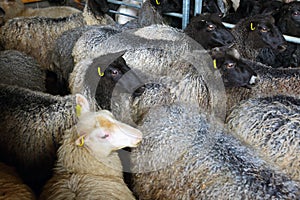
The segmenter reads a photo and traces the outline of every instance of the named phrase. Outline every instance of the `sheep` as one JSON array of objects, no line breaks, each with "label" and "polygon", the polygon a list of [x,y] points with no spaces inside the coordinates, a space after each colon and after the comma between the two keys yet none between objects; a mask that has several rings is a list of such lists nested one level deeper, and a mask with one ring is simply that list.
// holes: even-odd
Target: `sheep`
[{"label": "sheep", "polygon": [[132,193],[123,181],[122,172],[122,166],[116,150],[126,147],[136,147],[141,140],[142,134],[139,130],[121,122],[116,120],[110,112],[106,110],[102,110],[98,112],[83,112],[78,121],[77,125],[66,131],[60,147],[58,151],[58,158],[53,176],[44,187],[40,199],[72,199],[76,198],[99,199],[117,199],[121,200],[126,199],[134,200],[135,199]]},{"label": "sheep", "polygon": [[[213,63],[210,56],[203,49],[200,45],[183,33],[174,28],[167,26],[154,25],[151,26],[119,33],[100,43],[97,47],[92,49],[93,51],[86,51],[85,55],[78,53],[76,48],[73,49],[74,60],[76,60],[76,55],[81,58],[79,60],[94,58],[105,55],[109,53],[114,53],[123,52],[123,57],[126,63],[131,69],[131,71],[141,75],[137,76],[148,76],[148,79],[143,77],[145,83],[155,77],[169,77],[174,80],[174,84],[173,90],[178,99],[195,101],[202,105],[209,110],[220,106],[225,102],[220,102],[221,97],[216,99],[214,95],[224,95],[222,87],[224,87],[220,74],[214,72]],[[76,88],[82,88],[82,81],[71,80],[81,76],[85,78],[86,68],[84,64],[78,64],[71,75],[70,82],[70,89],[72,93],[77,92],[81,92],[81,89],[77,90]],[[193,49],[200,52],[189,55]],[[207,90],[208,86],[216,89],[211,91]],[[149,33],[156,33],[149,36]],[[220,111],[223,109],[217,109]]]},{"label": "sheep", "polygon": [[215,14],[202,14],[192,18],[190,22],[184,30],[185,33],[192,38],[202,45],[204,49],[211,49],[215,47],[231,45],[235,42],[234,36],[232,35],[230,30],[225,27],[222,23],[221,18],[219,17]]},{"label": "sheep", "polygon": [[68,82],[69,78],[69,74],[72,72],[74,67],[81,59],[74,56],[73,49],[78,49],[78,54],[82,54],[84,56],[92,50],[97,48],[97,45],[108,38],[122,31],[120,28],[113,26],[85,26],[68,31],[61,35],[56,42],[56,45],[52,55],[53,65],[51,66],[51,70],[59,74],[61,74],[62,78]]},{"label": "sheep", "polygon": [[227,100],[227,113],[230,113],[231,108],[238,103],[243,100],[256,97],[264,97],[278,95],[284,95],[291,96],[297,98],[300,96],[300,91],[299,87],[300,79],[300,70],[296,68],[272,68],[265,65],[244,59],[244,62],[248,63],[257,74],[258,80],[255,86],[251,87],[251,90],[239,87],[231,88],[226,88]]},{"label": "sheep", "polygon": [[[6,49],[13,49],[21,51],[26,53],[30,55],[36,59],[43,69],[49,69],[51,61],[51,54],[54,44],[55,40],[65,31],[78,27],[86,25],[116,23],[110,18],[104,14],[103,9],[98,3],[102,3],[94,0],[89,0],[83,12],[74,14],[69,17],[59,18],[55,19],[51,18],[40,17],[26,18],[18,18],[12,19],[6,22],[1,28],[0,46]],[[98,7],[98,10],[95,9]]]},{"label": "sheep", "polygon": [[[300,30],[299,32],[300,22],[300,2],[292,2],[285,5],[280,9],[280,13],[277,20],[276,24],[282,33],[285,34],[298,37],[300,36]],[[287,53],[282,53],[283,55],[279,54],[279,62],[286,66],[287,67],[300,67],[300,62],[299,58],[300,54],[300,45],[289,42],[287,48]]]},{"label": "sheep", "polygon": [[[171,79],[170,84],[170,88],[178,100],[197,102],[209,110],[218,110],[220,113],[224,111],[222,107],[226,103],[221,99],[224,99],[225,91],[223,82],[226,78],[229,86],[245,86],[255,83],[255,73],[241,61],[237,61],[237,58],[228,54],[225,59],[217,57],[217,65],[220,69],[219,70],[214,69],[212,59],[208,52],[204,51],[200,45],[183,33],[169,26],[153,25],[146,27],[117,34],[100,43],[98,47],[92,49],[93,51],[86,51],[86,56],[81,53],[76,53],[76,48],[73,49],[74,57],[78,55],[83,58],[86,57],[94,57],[106,55],[108,53],[114,53],[123,52],[123,57],[131,71],[142,77],[147,76],[149,78],[142,78],[142,85],[147,82],[156,77],[168,77]],[[70,89],[72,93],[79,92],[86,94],[81,88],[86,88],[82,80],[89,79],[87,74],[92,70],[86,68],[87,63],[83,62],[75,67],[70,79]],[[228,74],[227,66],[233,66],[229,63],[238,63],[237,66],[232,68],[233,73]],[[234,78],[236,72],[244,77],[244,81],[237,76]],[[149,39],[149,33],[157,33],[153,35]],[[194,52],[188,48],[195,49],[201,49]],[[91,94],[95,94],[95,90],[87,93]],[[219,75],[223,73],[223,79]],[[94,83],[90,85],[96,85],[99,83]],[[93,65],[97,67],[102,65]]]},{"label": "sheep", "polygon": [[253,70],[250,63],[244,62],[244,61],[240,56],[236,49],[232,48],[226,48],[222,47],[224,48],[214,48],[210,53],[212,56],[213,61],[215,66],[213,67],[216,68],[220,72],[225,88],[236,87],[244,87],[250,89],[251,89],[251,87],[257,83],[258,79],[257,73]]},{"label": "sheep", "polygon": [[292,180],[275,166],[266,161],[255,151],[250,147],[245,146],[242,142],[237,139],[230,134],[219,120],[212,117],[199,109],[198,105],[188,104],[179,104],[172,104],[153,106],[138,125],[137,128],[143,132],[143,139],[141,145],[137,148],[132,150],[130,156],[132,165],[133,181],[133,191],[138,199],[170,199],[174,200],[179,199],[297,199],[300,194],[300,190],[299,183]]},{"label": "sheep", "polygon": [[23,182],[15,170],[12,166],[9,166],[3,163],[0,163],[0,182],[1,186],[0,191],[0,198],[3,199],[17,199],[28,200],[32,200],[36,199],[36,198],[32,190],[26,185]]},{"label": "sheep", "polygon": [[226,122],[229,128],[236,136],[246,143],[254,148],[263,155],[278,166],[287,174],[295,180],[300,181],[300,160],[299,155],[300,151],[299,146],[300,139],[299,135],[300,127],[300,100],[292,97],[284,96],[270,96],[272,97],[257,98],[253,98],[243,101],[235,107],[227,118]]},{"label": "sheep", "polygon": [[62,137],[63,131],[75,125],[77,120],[76,109],[76,101],[83,99],[82,95],[55,96],[15,86],[0,84],[0,105],[5,105],[0,108],[1,113],[0,140],[2,144],[0,148],[0,160],[15,166],[20,175],[28,185],[32,187],[38,192],[42,184],[50,177],[52,168],[56,157],[56,151],[59,146],[59,142]]},{"label": "sheep", "polygon": [[[248,59],[255,60],[264,48],[269,48],[276,53],[277,52],[281,52],[286,50],[286,42],[283,36],[276,26],[275,27],[275,22],[273,17],[269,15],[257,15],[245,18],[239,21],[239,23],[231,30],[236,39],[236,49],[240,52],[241,56]],[[264,64],[268,64],[268,57],[265,55],[261,61]]]},{"label": "sheep", "polygon": [[0,83],[3,84],[15,85],[37,91],[46,92],[46,71],[42,70],[36,60],[30,56],[18,51],[14,50],[6,50],[4,51],[0,51],[0,68],[2,77]]},{"label": "sheep", "polygon": [[67,6],[59,6],[43,8],[37,8],[33,9],[33,8],[26,7],[22,1],[23,0],[9,0],[11,1],[5,0],[1,0],[0,3],[0,7],[4,10],[6,14],[5,17],[5,21],[6,21],[13,18],[20,17],[25,17],[42,16],[52,18],[66,17],[75,13],[77,13],[81,12],[81,11],[75,8]]}]

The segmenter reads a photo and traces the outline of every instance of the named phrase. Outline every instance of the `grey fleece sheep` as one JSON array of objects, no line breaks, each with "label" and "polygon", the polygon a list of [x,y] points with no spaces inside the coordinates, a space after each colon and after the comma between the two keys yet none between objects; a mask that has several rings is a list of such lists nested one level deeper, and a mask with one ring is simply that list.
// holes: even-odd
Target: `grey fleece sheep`
[{"label": "grey fleece sheep", "polygon": [[[197,102],[210,111],[214,110],[222,113],[222,107],[225,103],[220,96],[224,95],[224,86],[220,74],[214,74],[212,60],[208,53],[197,43],[182,32],[172,27],[160,25],[153,25],[141,29],[131,30],[113,35],[101,43],[95,48],[90,51],[85,52],[85,54],[77,53],[79,49],[74,47],[73,51],[74,59],[82,60],[88,58],[96,58],[111,53],[126,52],[122,56],[132,71],[136,72],[143,77],[147,76],[149,78],[144,78],[144,83],[151,82],[157,78],[165,77],[167,79],[172,79],[170,88],[178,101],[186,101]],[[81,86],[81,82],[73,80],[81,76],[86,69],[84,64],[76,64],[70,80],[70,86],[71,90],[78,92],[72,88]]]},{"label": "grey fleece sheep", "polygon": [[[239,21],[236,25],[232,31],[233,34],[236,39],[236,47],[240,53],[242,57],[253,60],[255,60],[260,53],[266,48],[272,49],[275,53],[284,51],[286,48],[286,42],[282,34],[279,30],[275,25],[275,19],[270,15],[266,15],[260,14],[262,15],[257,15],[245,18]],[[268,65],[268,57],[266,56],[259,61]]]},{"label": "grey fleece sheep", "polygon": [[296,98],[300,98],[300,70],[296,68],[290,68],[292,69],[284,68],[272,68],[262,64],[253,62],[248,60],[244,60],[247,62],[252,63],[251,68],[258,74],[259,80],[256,85],[249,90],[241,87],[237,88],[226,88],[227,100],[227,112],[230,112],[231,108],[242,100],[258,97],[264,97],[278,95],[284,95],[291,96]]},{"label": "grey fleece sheep", "polygon": [[83,113],[80,117],[77,125],[66,131],[61,146],[58,151],[58,160],[54,172],[54,176],[47,182],[39,199],[82,199],[113,200],[133,200],[135,199],[132,193],[124,182],[122,175],[122,167],[120,159],[116,150],[126,147],[136,147],[141,140],[142,136],[140,131],[128,125],[114,119],[113,115],[108,110],[102,110],[96,113]]},{"label": "grey fleece sheep", "polygon": [[223,127],[222,123],[201,111],[198,107],[190,104],[172,104],[154,107],[145,115],[137,128],[143,132],[143,139],[141,145],[136,149],[131,152],[133,179],[133,190],[138,199],[170,199],[174,200],[201,199],[213,200],[218,199],[254,199],[297,199],[300,194],[300,188],[299,183],[293,181],[285,174],[261,158],[261,156],[228,133]]},{"label": "grey fleece sheep", "polygon": [[[120,32],[120,30],[113,26],[99,26],[93,25],[95,26],[85,26],[79,27],[69,30],[65,32],[56,40],[52,56],[52,61],[51,65],[50,70],[54,72],[58,75],[60,80],[68,82],[70,73],[72,72],[75,65],[77,61],[73,59],[72,52],[75,45],[80,45],[80,54],[86,54],[85,52],[90,50],[94,48],[94,45],[96,45],[107,38],[112,35]],[[87,42],[81,46],[82,41]],[[91,36],[90,38],[91,33],[94,36],[91,40]],[[88,50],[85,48],[89,48]]]},{"label": "grey fleece sheep", "polygon": [[72,95],[63,97],[55,96],[14,86],[0,84],[0,105],[2,105],[0,109],[1,113],[0,120],[0,142],[2,143],[0,147],[0,159],[15,166],[18,171],[25,182],[32,186],[40,187],[43,182],[51,175],[51,171],[56,157],[56,151],[59,146],[59,142],[62,137],[63,131],[73,126],[77,122],[76,109],[76,101],[77,95]]},{"label": "grey fleece sheep", "polygon": [[36,199],[34,194],[32,190],[26,185],[24,184],[22,180],[17,173],[14,168],[3,163],[0,163],[0,186],[1,184],[0,191],[0,199],[9,199],[14,200],[12,199],[28,200],[32,200]]},{"label": "grey fleece sheep", "polygon": [[55,40],[64,32],[71,29],[82,26],[86,25],[101,24],[114,24],[115,22],[101,11],[99,7],[98,16],[94,14],[96,11],[91,12],[92,8],[88,8],[87,3],[84,12],[74,14],[68,17],[60,18],[56,19],[52,18],[39,17],[27,18],[18,18],[12,19],[6,22],[1,28],[0,46],[6,49],[15,49],[24,52],[38,60],[43,69],[49,69],[51,61],[51,53],[53,49]]},{"label": "grey fleece sheep", "polygon": [[26,17],[41,16],[55,18],[64,17],[68,16],[72,14],[81,12],[81,11],[73,7],[63,6],[59,6],[43,8],[31,8],[25,5],[22,1],[23,0],[11,0],[9,1],[5,0],[1,0],[0,2],[0,6],[5,12],[5,21],[17,17]]},{"label": "grey fleece sheep", "polygon": [[254,98],[243,101],[233,109],[226,121],[228,126],[236,136],[249,145],[253,147],[272,162],[277,164],[282,170],[295,180],[300,181],[300,104],[300,100],[298,99],[286,96],[272,96],[274,97]]},{"label": "grey fleece sheep", "polygon": [[0,66],[1,76],[0,83],[4,84],[15,85],[33,90],[45,92],[46,90],[46,71],[42,70],[40,66],[35,59],[29,56],[24,53],[14,50],[6,50],[4,51],[0,51]]}]

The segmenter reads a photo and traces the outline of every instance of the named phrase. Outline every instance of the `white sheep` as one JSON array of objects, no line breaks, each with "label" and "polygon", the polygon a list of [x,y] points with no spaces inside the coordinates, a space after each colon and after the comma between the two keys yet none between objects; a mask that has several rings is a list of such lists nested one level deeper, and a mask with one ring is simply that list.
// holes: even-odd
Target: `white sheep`
[{"label": "white sheep", "polygon": [[123,180],[121,161],[116,150],[126,147],[136,147],[141,140],[142,136],[140,131],[128,125],[116,120],[110,112],[105,109],[95,113],[87,111],[82,113],[76,126],[68,130],[65,134],[58,152],[58,158],[56,166],[54,169],[54,176],[47,182],[39,199],[89,199],[106,200],[110,199],[131,200],[135,199],[131,192]]}]

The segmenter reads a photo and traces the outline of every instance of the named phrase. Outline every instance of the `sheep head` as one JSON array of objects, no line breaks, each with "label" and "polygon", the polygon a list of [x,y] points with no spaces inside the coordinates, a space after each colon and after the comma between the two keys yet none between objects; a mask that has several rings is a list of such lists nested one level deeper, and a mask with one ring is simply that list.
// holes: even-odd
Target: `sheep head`
[{"label": "sheep head", "polygon": [[82,96],[78,96],[79,106],[83,108],[81,111],[77,125],[77,129],[79,136],[75,143],[76,145],[81,146],[86,148],[95,156],[99,158],[108,156],[111,152],[126,147],[136,147],[142,138],[142,134],[139,130],[132,127],[115,119],[112,113],[106,110],[102,110],[97,112],[90,112],[88,109],[88,104],[87,100],[82,99]]},{"label": "sheep head", "polygon": [[192,18],[186,29],[184,30],[186,34],[195,40],[200,44],[206,49],[210,49],[216,47],[225,46],[233,44],[235,39],[231,32],[223,25],[219,16],[215,14],[202,14]]},{"label": "sheep head", "polygon": [[280,11],[278,23],[277,24],[282,33],[291,35],[299,37],[300,35],[300,2],[292,2],[282,7],[282,9]]},{"label": "sheep head", "polygon": [[250,89],[252,85],[256,84],[258,78],[256,73],[251,67],[251,66],[242,59],[236,49],[232,48],[214,48],[211,52],[214,64],[214,68],[218,69],[220,71],[225,87],[245,87]]},{"label": "sheep head", "polygon": [[245,39],[245,45],[249,46],[249,48],[259,49],[267,47],[270,47],[275,50],[280,51],[284,51],[286,48],[286,42],[282,34],[279,30],[275,25],[275,21],[273,17],[269,15],[257,15],[252,17],[249,21],[244,24],[247,28],[248,35]]}]

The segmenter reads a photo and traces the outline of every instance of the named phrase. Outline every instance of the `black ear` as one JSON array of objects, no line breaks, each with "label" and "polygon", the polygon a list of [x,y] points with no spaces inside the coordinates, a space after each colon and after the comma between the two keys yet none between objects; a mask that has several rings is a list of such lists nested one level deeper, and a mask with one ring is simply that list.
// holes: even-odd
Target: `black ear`
[{"label": "black ear", "polygon": [[97,16],[102,16],[109,11],[109,7],[107,1],[105,0],[88,0],[87,3],[88,1],[88,6],[92,13]]},{"label": "black ear", "polygon": [[0,6],[0,25],[1,27],[4,23],[5,12]]}]

